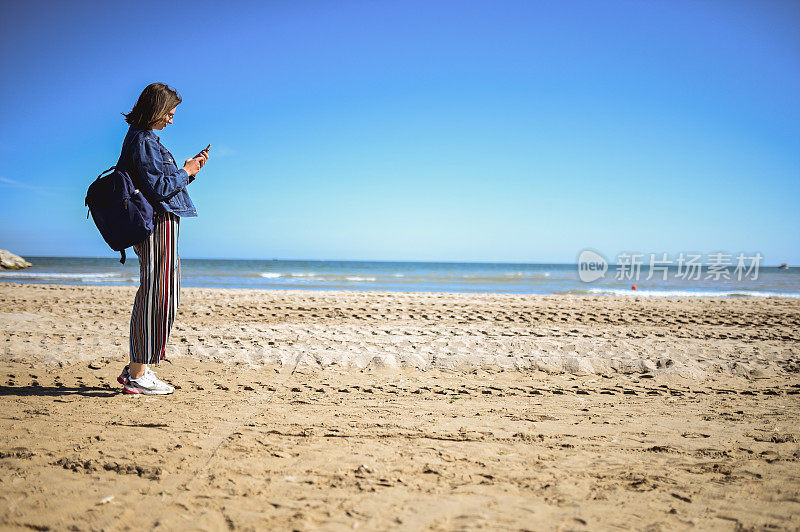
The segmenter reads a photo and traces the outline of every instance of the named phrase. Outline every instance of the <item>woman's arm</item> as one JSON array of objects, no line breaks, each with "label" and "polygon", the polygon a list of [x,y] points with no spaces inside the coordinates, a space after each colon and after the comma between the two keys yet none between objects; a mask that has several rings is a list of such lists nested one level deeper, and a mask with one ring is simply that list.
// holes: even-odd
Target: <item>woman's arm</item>
[{"label": "woman's arm", "polygon": [[[192,180],[189,175],[189,170],[193,169],[191,160],[186,164],[190,168],[185,167],[170,174],[165,174],[165,165],[159,145],[152,139],[142,136],[134,143],[132,155],[141,181],[140,185],[146,197],[160,201],[167,200],[185,188]],[[197,170],[199,170],[199,164],[195,163]]]}]

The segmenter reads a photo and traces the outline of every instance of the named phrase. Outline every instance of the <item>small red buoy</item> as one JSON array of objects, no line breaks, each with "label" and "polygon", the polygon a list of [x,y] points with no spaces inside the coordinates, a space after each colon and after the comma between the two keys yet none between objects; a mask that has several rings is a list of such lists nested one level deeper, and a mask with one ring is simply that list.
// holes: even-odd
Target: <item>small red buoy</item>
[{"label": "small red buoy", "polygon": [[637,286],[636,285],[632,285],[631,289],[633,290],[637,290]]}]

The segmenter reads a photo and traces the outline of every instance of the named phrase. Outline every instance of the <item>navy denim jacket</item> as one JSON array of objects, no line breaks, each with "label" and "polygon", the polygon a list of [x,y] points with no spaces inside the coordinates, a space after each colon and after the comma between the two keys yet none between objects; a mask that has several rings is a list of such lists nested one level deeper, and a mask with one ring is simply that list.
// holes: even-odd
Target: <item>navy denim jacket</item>
[{"label": "navy denim jacket", "polygon": [[190,217],[197,216],[196,210],[186,188],[196,177],[188,175],[186,171],[178,168],[171,153],[162,145],[153,130],[144,130],[131,126],[124,140],[120,163],[131,177],[135,186],[140,187],[145,196],[153,206],[155,212],[168,211],[182,217]]}]

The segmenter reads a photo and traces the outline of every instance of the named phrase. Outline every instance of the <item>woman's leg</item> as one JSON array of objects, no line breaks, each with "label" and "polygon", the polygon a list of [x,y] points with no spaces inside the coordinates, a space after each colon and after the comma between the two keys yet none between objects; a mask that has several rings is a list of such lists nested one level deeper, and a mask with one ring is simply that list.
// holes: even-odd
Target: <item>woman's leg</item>
[{"label": "woman's leg", "polygon": [[148,238],[133,247],[139,258],[140,268],[140,286],[135,299],[131,320],[130,334],[131,378],[139,378],[144,372],[147,364],[158,364],[164,357],[166,346],[179,302],[180,284],[180,262],[178,250],[179,217],[171,213],[157,214],[154,221],[154,229]]}]

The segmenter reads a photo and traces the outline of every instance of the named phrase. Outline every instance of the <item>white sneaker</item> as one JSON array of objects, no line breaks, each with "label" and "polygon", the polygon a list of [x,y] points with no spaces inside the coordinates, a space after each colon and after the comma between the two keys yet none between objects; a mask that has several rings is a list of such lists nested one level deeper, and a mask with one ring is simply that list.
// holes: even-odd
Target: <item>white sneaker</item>
[{"label": "white sneaker", "polygon": [[[118,376],[117,380],[120,384],[125,385],[130,377],[129,368],[131,367],[128,365],[126,365],[123,370],[122,373]],[[149,366],[144,369],[146,373],[152,371]]]},{"label": "white sneaker", "polygon": [[143,376],[137,379],[129,378],[123,389],[123,393],[134,394],[157,395],[166,395],[174,393],[174,388],[157,378],[154,372],[148,367]]}]

